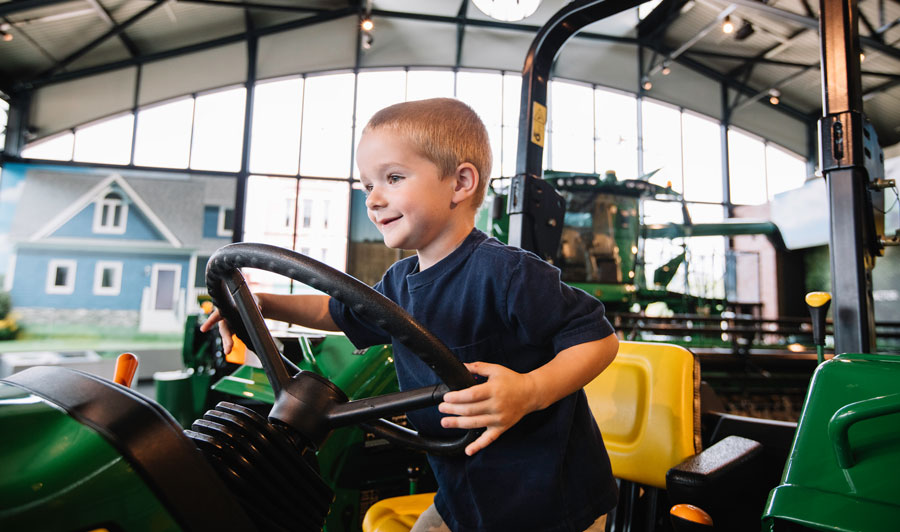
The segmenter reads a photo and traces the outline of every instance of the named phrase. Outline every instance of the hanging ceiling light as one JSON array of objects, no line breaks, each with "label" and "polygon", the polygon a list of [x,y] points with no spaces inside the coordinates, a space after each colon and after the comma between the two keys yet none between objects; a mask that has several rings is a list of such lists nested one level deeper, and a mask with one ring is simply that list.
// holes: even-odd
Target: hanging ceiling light
[{"label": "hanging ceiling light", "polygon": [[661,75],[665,76],[669,75],[671,73],[671,69],[668,62],[664,62],[661,71]]},{"label": "hanging ceiling light", "polygon": [[648,76],[644,76],[642,79],[642,88],[647,91],[651,90],[653,85]]},{"label": "hanging ceiling light", "polygon": [[769,102],[773,105],[778,105],[780,102],[780,96],[781,94],[779,90],[775,88],[771,88],[768,92],[769,96]]},{"label": "hanging ceiling light", "polygon": [[751,22],[745,20],[741,26],[735,33],[734,36],[735,40],[741,41],[746,39],[756,32]]},{"label": "hanging ceiling light", "polygon": [[730,16],[726,16],[724,20],[722,26],[722,32],[726,34],[730,34],[735,30],[734,23],[731,21]]},{"label": "hanging ceiling light", "polygon": [[509,22],[521,20],[533,14],[539,6],[541,0],[473,0],[474,4],[481,12],[490,17],[497,20]]},{"label": "hanging ceiling light", "polygon": [[374,23],[372,19],[368,16],[366,16],[361,22],[361,29],[367,32],[372,31],[374,28]]},{"label": "hanging ceiling light", "polygon": [[0,40],[7,42],[13,40],[13,34],[9,30],[11,29],[11,25],[8,23],[0,24]]}]

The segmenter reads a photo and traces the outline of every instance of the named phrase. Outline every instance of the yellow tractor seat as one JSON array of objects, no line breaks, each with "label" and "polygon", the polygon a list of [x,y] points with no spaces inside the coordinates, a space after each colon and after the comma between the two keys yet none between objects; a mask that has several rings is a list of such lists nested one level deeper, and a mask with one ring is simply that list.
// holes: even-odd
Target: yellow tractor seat
[{"label": "yellow tractor seat", "polygon": [[382,499],[371,506],[366,512],[362,526],[363,532],[408,532],[418,518],[433,502],[435,492]]},{"label": "yellow tractor seat", "polygon": [[682,347],[675,345],[622,341],[617,357],[607,369],[584,388],[591,409],[601,431],[615,477],[644,485],[665,489],[667,471],[701,450],[699,390],[700,378],[699,363],[691,352]]},{"label": "yellow tractor seat", "polygon": [[[699,363],[689,350],[676,345],[622,341],[616,358],[606,370],[584,388],[591,409],[601,431],[611,462],[614,476],[638,484],[665,489],[667,470],[700,451]],[[421,513],[433,503],[434,492],[380,500],[368,509],[363,522],[363,532],[407,532]]]}]

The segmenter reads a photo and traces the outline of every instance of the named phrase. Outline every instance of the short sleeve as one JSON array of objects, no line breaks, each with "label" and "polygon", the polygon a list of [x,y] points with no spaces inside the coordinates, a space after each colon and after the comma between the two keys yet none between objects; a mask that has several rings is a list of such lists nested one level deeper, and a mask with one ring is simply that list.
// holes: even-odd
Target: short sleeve
[{"label": "short sleeve", "polygon": [[[345,334],[354,346],[360,349],[375,345],[392,343],[391,337],[385,331],[361,318],[349,307],[333,297],[329,299],[329,312],[334,322]],[[381,281],[372,288],[383,294]]]},{"label": "short sleeve", "polygon": [[602,339],[615,332],[605,315],[605,309],[602,303],[582,290],[569,286],[561,281],[559,269],[545,262],[535,255],[526,252],[521,258],[510,276],[506,300],[507,320],[520,342],[530,345],[550,345],[555,353],[576,345]]}]

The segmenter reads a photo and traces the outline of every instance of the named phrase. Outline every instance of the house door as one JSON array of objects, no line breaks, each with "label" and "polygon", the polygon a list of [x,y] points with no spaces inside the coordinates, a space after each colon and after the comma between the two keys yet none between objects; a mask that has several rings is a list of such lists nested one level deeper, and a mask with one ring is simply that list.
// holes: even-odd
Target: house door
[{"label": "house door", "polygon": [[153,309],[157,311],[169,311],[174,310],[176,300],[180,274],[180,266],[174,265],[156,265],[152,282],[153,290]]},{"label": "house door", "polygon": [[158,263],[153,265],[149,287],[145,289],[141,307],[140,328],[145,331],[177,331],[183,328],[184,296],[181,281],[182,266],[178,264],[168,264]]}]

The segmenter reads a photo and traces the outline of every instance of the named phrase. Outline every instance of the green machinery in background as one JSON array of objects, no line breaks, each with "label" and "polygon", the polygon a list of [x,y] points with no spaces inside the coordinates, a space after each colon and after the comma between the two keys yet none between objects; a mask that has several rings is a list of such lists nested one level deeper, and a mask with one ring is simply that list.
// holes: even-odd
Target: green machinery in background
[{"label": "green machinery in background", "polygon": [[[670,187],[664,187],[650,182],[656,171],[636,179],[619,180],[613,171],[604,175],[547,171],[542,178],[561,197],[565,205],[558,248],[547,258],[560,268],[563,280],[597,297],[612,312],[623,312],[644,308],[653,303],[665,303],[667,308],[677,313],[694,313],[719,314],[727,308],[728,302],[723,298],[697,297],[667,289],[679,268],[687,268],[687,254],[683,251],[652,272],[653,284],[647,286],[644,263],[644,242],[648,239],[669,239],[694,236],[727,236],[752,234],[777,235],[779,229],[770,221],[732,219],[714,223],[693,223],[681,196]],[[484,215],[479,218],[479,226],[503,242],[509,242],[508,190],[492,190],[494,204],[490,217]],[[646,200],[662,200],[680,202],[683,219],[682,223],[644,224]]]}]

